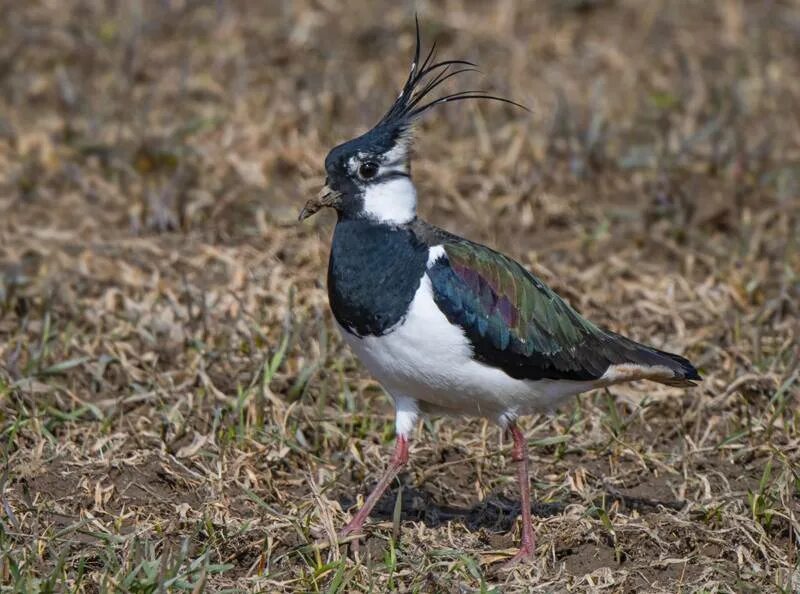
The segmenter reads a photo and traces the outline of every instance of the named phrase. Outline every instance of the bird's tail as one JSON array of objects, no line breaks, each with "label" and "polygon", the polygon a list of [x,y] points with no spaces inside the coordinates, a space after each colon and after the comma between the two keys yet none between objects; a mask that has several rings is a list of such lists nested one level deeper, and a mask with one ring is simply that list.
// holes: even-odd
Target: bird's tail
[{"label": "bird's tail", "polygon": [[672,386],[687,387],[696,385],[695,382],[702,380],[695,366],[687,359],[679,355],[660,350],[634,341],[618,334],[606,331],[615,343],[615,352],[618,363],[612,365],[607,373],[608,377],[613,383],[638,379],[646,379]]}]

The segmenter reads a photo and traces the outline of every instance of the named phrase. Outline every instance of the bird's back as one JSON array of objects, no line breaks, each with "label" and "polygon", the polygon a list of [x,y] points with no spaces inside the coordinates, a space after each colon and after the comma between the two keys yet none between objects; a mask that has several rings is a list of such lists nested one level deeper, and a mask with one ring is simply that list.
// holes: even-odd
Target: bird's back
[{"label": "bird's back", "polygon": [[583,317],[544,283],[512,259],[490,248],[458,237],[420,221],[415,223],[419,235],[442,246],[443,254],[428,267],[435,301],[450,322],[461,327],[471,342],[476,358],[490,365],[500,368],[516,379],[536,380],[540,379],[590,381],[613,377],[617,382],[626,379],[649,379],[675,385],[687,385],[700,378],[695,368],[683,357],[641,344],[613,332],[601,329]]}]

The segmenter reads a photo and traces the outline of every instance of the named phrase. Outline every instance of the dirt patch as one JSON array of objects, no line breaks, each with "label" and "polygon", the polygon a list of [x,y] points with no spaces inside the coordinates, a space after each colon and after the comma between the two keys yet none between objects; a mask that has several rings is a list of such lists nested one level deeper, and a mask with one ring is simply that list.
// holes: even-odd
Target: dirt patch
[{"label": "dirt patch", "polygon": [[566,571],[571,575],[578,576],[589,574],[600,568],[616,568],[620,565],[616,558],[615,551],[611,548],[599,546],[596,543],[592,544],[586,544],[560,552],[559,558],[563,560]]}]

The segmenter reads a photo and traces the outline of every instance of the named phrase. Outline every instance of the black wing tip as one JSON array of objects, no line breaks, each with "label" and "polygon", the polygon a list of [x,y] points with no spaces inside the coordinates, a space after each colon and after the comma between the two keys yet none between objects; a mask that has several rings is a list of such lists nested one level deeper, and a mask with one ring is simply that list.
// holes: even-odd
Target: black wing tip
[{"label": "black wing tip", "polygon": [[685,357],[672,353],[654,349],[658,354],[669,358],[673,364],[670,366],[675,374],[674,380],[668,381],[662,381],[662,383],[679,387],[688,387],[697,386],[696,382],[701,382],[703,379],[695,366]]},{"label": "black wing tip", "polygon": [[681,379],[697,381],[702,381],[703,378],[700,375],[696,367],[685,357],[671,353],[661,352],[668,356],[679,365],[679,369],[675,370]]},{"label": "black wing tip", "polygon": [[688,359],[680,355],[639,343],[615,332],[605,331],[606,335],[610,336],[616,345],[624,349],[625,353],[618,353],[623,362],[637,363],[642,365],[665,366],[673,372],[674,377],[668,380],[657,380],[665,384],[685,387],[694,385],[703,379],[698,370]]},{"label": "black wing tip", "polygon": [[696,381],[702,381],[703,379],[696,368],[692,366],[690,369],[689,373],[685,374],[686,379]]}]

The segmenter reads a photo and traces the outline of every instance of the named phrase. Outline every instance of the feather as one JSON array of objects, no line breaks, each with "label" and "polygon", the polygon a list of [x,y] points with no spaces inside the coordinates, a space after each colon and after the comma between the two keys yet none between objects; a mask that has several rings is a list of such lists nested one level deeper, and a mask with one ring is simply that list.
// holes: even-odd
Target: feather
[{"label": "feather", "polygon": [[542,282],[513,260],[484,246],[448,235],[443,243],[446,258],[437,259],[428,269],[436,303],[450,322],[460,326],[472,344],[475,357],[485,363],[502,369],[517,379],[550,379],[595,380],[600,378],[614,365],[633,366],[634,373],[644,373],[642,369],[653,368],[660,374],[650,379],[671,383],[700,378],[695,368],[684,358],[642,345],[614,333],[603,330],[585,319]]},{"label": "feather", "polygon": [[[475,64],[466,60],[450,60],[436,61],[436,43],[435,41],[421,63],[422,47],[419,19],[415,15],[415,26],[416,40],[414,54],[409,74],[397,98],[375,127],[391,127],[405,129],[411,126],[414,120],[431,108],[449,102],[473,99],[485,99],[507,103],[528,111],[527,107],[508,99],[492,95],[484,91],[462,91],[448,94],[422,103],[435,90],[450,79],[468,72],[478,72]],[[464,67],[452,70],[456,66]]]}]

